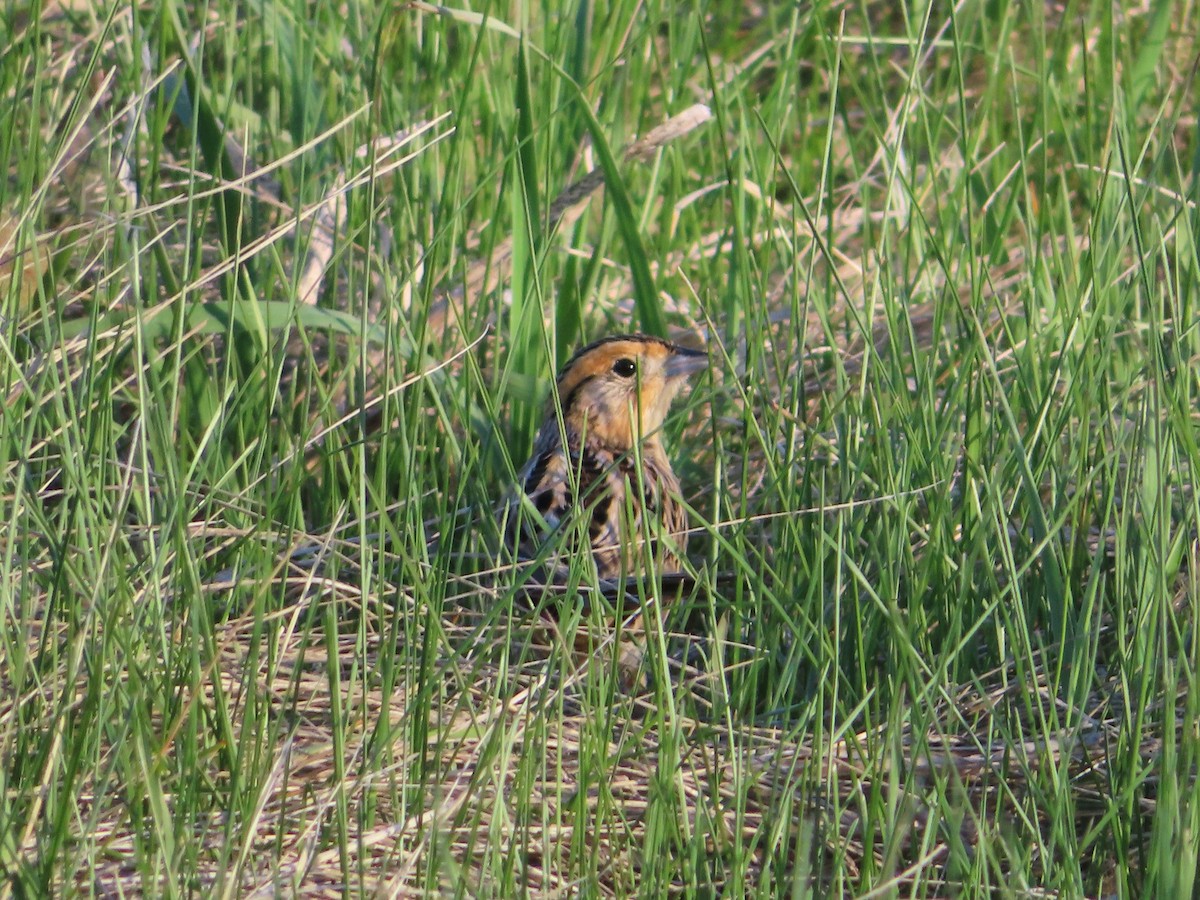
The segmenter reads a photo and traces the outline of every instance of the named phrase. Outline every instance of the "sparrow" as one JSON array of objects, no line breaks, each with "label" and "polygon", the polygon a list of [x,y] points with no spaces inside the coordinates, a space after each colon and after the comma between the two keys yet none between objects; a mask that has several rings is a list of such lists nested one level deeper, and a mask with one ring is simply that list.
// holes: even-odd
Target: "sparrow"
[{"label": "sparrow", "polygon": [[[651,570],[661,576],[680,572],[687,541],[687,514],[680,498],[680,486],[662,442],[661,429],[672,402],[688,380],[708,366],[708,355],[649,335],[634,334],[606,337],[580,349],[560,371],[531,455],[519,474],[516,495],[509,504],[505,532],[520,559],[545,559],[544,547],[566,529],[575,534],[565,540],[565,554],[589,553],[600,580],[632,578]],[[548,561],[555,582],[569,570],[562,557]]]}]

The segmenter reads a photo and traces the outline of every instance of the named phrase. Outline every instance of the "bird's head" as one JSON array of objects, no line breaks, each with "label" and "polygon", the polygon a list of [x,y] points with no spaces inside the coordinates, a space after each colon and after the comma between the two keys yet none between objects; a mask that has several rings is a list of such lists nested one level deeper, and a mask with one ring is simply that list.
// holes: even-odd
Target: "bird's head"
[{"label": "bird's head", "polygon": [[564,367],[558,378],[558,392],[566,424],[617,450],[629,450],[637,440],[657,432],[663,424],[672,401],[689,377],[705,368],[708,360],[704,352],[681,347],[660,339],[643,335],[622,335],[602,339],[579,350]]}]

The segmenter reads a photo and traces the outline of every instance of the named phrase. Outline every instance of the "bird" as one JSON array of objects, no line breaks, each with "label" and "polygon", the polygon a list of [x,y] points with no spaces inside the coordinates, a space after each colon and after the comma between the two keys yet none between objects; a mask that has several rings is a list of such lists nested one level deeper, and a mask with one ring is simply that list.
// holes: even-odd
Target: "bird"
[{"label": "bird", "polygon": [[548,559],[545,548],[562,532],[568,532],[561,545],[567,554],[590,555],[600,581],[622,581],[653,572],[659,576],[680,573],[687,541],[687,513],[680,496],[680,485],[662,441],[662,427],[673,401],[690,379],[708,367],[708,354],[644,334],[620,334],[599,339],[576,352],[560,371],[530,457],[518,474],[518,483],[508,505],[505,532],[519,559],[544,561],[552,582],[560,583],[571,568],[562,555]]}]

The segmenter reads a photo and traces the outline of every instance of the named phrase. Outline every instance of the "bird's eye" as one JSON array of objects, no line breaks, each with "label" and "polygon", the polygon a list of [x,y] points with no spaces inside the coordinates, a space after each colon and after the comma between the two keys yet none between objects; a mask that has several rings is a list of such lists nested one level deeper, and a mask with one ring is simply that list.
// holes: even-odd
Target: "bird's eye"
[{"label": "bird's eye", "polygon": [[627,378],[634,376],[637,370],[636,363],[632,360],[628,358],[620,358],[613,364],[612,371],[620,377]]}]

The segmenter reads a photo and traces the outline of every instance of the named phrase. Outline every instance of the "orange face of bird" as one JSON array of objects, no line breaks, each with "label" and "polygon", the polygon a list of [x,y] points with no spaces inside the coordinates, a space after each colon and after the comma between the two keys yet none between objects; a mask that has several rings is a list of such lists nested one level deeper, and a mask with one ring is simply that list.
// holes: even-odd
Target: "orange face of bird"
[{"label": "orange face of bird", "polygon": [[707,366],[707,356],[702,352],[688,349],[651,337],[633,335],[609,338],[584,347],[564,368],[558,383],[558,393],[567,423],[614,448],[625,450],[633,447],[635,441],[658,430],[664,422],[671,402],[688,378]]}]

